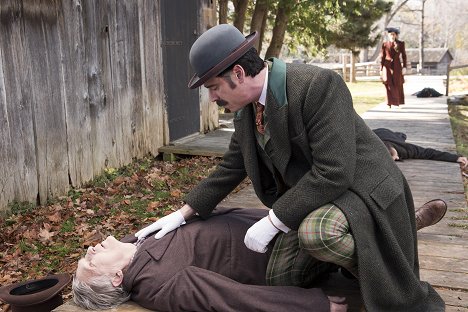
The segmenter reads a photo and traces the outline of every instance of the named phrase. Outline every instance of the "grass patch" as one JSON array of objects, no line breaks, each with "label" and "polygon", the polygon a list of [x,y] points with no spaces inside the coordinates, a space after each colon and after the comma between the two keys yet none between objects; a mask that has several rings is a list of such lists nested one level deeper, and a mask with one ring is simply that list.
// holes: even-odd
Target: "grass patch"
[{"label": "grass patch", "polygon": [[463,155],[468,156],[468,106],[458,105],[449,105],[448,108],[454,139],[456,143],[457,151],[458,153]]},{"label": "grass patch", "polygon": [[23,239],[22,238],[19,242],[18,246],[21,252],[21,253],[25,253],[29,252],[30,253],[37,253],[37,247],[34,245],[32,245],[27,242]]},{"label": "grass patch", "polygon": [[[448,105],[448,109],[454,138],[458,155],[459,154],[468,157],[468,106],[462,105]],[[468,206],[468,177],[465,175],[463,179],[465,194],[465,198]],[[468,170],[465,168],[465,174],[468,174]]]},{"label": "grass patch", "polygon": [[14,201],[8,205],[9,211],[10,209],[11,214],[22,214],[30,212],[32,212],[36,206],[34,203],[26,202],[20,202]]},{"label": "grass patch", "polygon": [[346,83],[349,89],[353,98],[353,105],[357,113],[360,115],[376,106],[385,101],[386,97],[385,89],[382,83],[378,81],[360,81],[355,83]]},{"label": "grass patch", "polygon": [[75,223],[75,219],[73,218],[71,218],[66,220],[62,223],[60,231],[64,233],[72,232],[74,231]]},{"label": "grass patch", "polygon": [[458,94],[462,93],[464,94],[468,93],[467,87],[468,83],[468,68],[464,67],[466,68],[462,68],[450,71],[449,91],[449,95],[454,94]]}]

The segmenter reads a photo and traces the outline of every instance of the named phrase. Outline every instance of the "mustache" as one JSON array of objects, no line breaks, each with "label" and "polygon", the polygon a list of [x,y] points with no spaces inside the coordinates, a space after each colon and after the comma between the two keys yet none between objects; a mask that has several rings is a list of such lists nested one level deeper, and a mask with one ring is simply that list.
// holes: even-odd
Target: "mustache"
[{"label": "mustache", "polygon": [[216,104],[221,107],[225,106],[229,103],[228,102],[221,99],[220,99],[216,101]]}]

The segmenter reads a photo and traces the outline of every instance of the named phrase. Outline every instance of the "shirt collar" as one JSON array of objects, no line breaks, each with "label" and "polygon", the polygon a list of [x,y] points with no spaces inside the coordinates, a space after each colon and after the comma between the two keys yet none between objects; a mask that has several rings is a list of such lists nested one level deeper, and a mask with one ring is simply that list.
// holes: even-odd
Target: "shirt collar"
[{"label": "shirt collar", "polygon": [[266,70],[265,78],[262,91],[259,100],[257,101],[263,105],[265,105],[266,101],[267,90],[268,82],[268,70]]}]

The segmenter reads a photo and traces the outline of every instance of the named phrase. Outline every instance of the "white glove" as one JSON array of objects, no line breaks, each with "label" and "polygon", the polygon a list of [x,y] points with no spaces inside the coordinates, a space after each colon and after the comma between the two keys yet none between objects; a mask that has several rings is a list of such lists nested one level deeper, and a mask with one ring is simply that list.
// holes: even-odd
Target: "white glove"
[{"label": "white glove", "polygon": [[249,228],[246,233],[244,240],[245,245],[251,250],[261,253],[265,253],[268,249],[267,246],[269,243],[281,229],[282,231],[287,233],[290,229],[283,224],[276,216],[272,210],[269,211],[269,216],[264,217]]},{"label": "white glove", "polygon": [[168,233],[176,229],[182,225],[186,223],[184,218],[180,210],[178,210],[158,220],[152,224],[138,231],[135,235],[139,240],[144,238],[155,231],[160,230],[153,236],[157,239],[161,238]]},{"label": "white glove", "polygon": [[402,75],[406,75],[406,68],[403,68],[402,71]]}]

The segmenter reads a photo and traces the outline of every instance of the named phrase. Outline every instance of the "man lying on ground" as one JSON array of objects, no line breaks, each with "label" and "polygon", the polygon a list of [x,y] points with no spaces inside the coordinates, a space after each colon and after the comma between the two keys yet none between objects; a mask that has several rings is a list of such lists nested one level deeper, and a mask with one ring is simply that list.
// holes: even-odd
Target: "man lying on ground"
[{"label": "man lying on ground", "polygon": [[[250,226],[269,214],[267,209],[237,209],[217,209],[210,218],[203,221],[197,217],[186,222],[187,224],[157,240],[150,237],[142,242],[135,242],[135,236],[128,236],[120,242],[111,236],[94,247],[89,247],[84,258],[80,259],[73,282],[74,301],[80,306],[89,309],[109,309],[130,299],[148,309],[160,311],[300,311],[346,311],[347,307],[343,298],[327,297],[320,288],[300,288],[311,286],[310,276],[316,276],[330,269],[330,264],[311,259],[307,253],[299,253],[296,259],[291,259],[296,266],[291,266],[287,274],[296,275],[297,284],[293,286],[266,286],[266,271],[270,257],[272,243],[267,253],[259,253],[249,250],[239,238],[243,237]],[[440,206],[443,201],[437,200],[426,204],[416,211],[418,228],[434,224],[440,220],[445,212]]]},{"label": "man lying on ground", "polygon": [[452,153],[440,151],[432,148],[426,148],[406,142],[407,137],[405,133],[399,132],[395,132],[389,129],[383,128],[379,128],[372,131],[383,141],[392,157],[396,161],[406,159],[424,159],[459,163],[462,169],[468,168],[468,161],[467,157],[462,156]]}]

